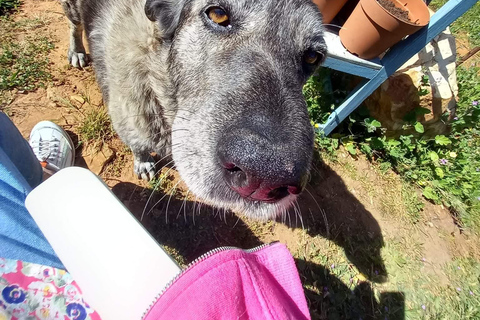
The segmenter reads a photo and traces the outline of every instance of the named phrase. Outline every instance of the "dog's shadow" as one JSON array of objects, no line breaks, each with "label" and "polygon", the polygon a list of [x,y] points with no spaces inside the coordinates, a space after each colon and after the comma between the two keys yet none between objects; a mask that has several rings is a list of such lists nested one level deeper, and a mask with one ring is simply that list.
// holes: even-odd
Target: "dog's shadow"
[{"label": "dog's shadow", "polygon": [[[388,277],[380,253],[383,243],[380,227],[374,218],[346,187],[341,178],[327,165],[317,161],[308,189],[298,201],[303,217],[303,226],[311,236],[319,235],[335,242],[343,248],[348,258],[366,277],[375,282],[382,282]],[[250,249],[263,243],[239,217],[211,207],[172,197],[156,192],[150,200],[150,204],[161,200],[152,212],[144,217],[142,223],[157,241],[166,247],[170,254],[183,264],[190,262],[207,251],[222,246],[231,246]],[[369,282],[362,282],[355,287],[348,286],[332,274],[324,266],[303,260],[297,259],[297,264],[313,319],[400,319],[404,319],[404,298],[401,292],[383,293],[378,303]],[[112,190],[139,220],[145,212],[146,201],[153,191],[130,183],[119,183]],[[298,228],[302,227],[297,219]],[[291,222],[296,219],[292,216]]]}]

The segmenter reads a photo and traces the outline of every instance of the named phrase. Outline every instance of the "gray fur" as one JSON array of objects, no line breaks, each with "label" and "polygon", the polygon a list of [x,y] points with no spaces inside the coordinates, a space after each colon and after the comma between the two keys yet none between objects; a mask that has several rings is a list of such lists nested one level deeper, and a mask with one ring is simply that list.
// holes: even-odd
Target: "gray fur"
[{"label": "gray fur", "polygon": [[[219,146],[226,150],[237,139],[237,147],[225,151],[240,157],[255,154],[256,168],[262,168],[264,175],[273,181],[276,175],[302,175],[309,171],[313,147],[313,133],[302,92],[302,86],[314,70],[306,69],[302,59],[304,51],[312,47],[317,51],[325,53],[321,15],[310,0],[223,0],[214,3],[210,0],[111,0],[62,0],[67,15],[72,22],[72,38],[69,54],[70,62],[83,66],[85,54],[79,31],[82,25],[78,23],[79,12],[86,31],[98,82],[102,90],[115,129],[121,138],[133,151],[135,158],[135,172],[145,179],[152,178],[155,172],[153,161],[149,155],[153,151],[162,156],[171,155],[182,178],[197,197],[213,205],[230,209],[258,218],[272,218],[290,206],[297,196],[290,195],[275,203],[268,203],[244,199],[232,190],[225,181],[218,163]],[[221,6],[229,12],[232,28],[228,30],[215,29],[204,13],[209,5]]]}]

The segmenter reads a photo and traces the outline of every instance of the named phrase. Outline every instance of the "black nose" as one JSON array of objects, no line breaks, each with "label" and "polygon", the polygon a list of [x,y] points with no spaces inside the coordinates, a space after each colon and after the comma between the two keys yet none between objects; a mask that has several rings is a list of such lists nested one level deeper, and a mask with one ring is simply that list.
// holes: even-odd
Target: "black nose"
[{"label": "black nose", "polygon": [[299,139],[269,139],[261,133],[248,129],[236,129],[226,134],[221,140],[217,149],[217,154],[219,161],[220,169],[223,173],[224,178],[228,185],[241,196],[248,199],[266,202],[276,202],[291,194],[296,195],[300,194],[305,185],[313,147],[309,140],[303,141]]}]

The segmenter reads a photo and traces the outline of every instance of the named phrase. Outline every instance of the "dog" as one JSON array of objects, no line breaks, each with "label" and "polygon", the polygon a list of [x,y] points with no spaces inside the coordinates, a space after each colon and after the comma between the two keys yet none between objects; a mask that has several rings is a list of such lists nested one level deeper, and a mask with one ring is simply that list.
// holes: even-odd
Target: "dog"
[{"label": "dog", "polygon": [[208,204],[229,209],[257,219],[273,219],[289,208],[306,185],[313,155],[314,133],[302,92],[303,85],[325,58],[326,48],[321,12],[310,0],[61,0],[70,24],[69,62],[76,67],[84,67],[88,63],[81,32],[85,31],[97,80],[108,108],[115,131],[134,153],[134,173],[147,181],[156,174],[152,151],[161,156],[171,156],[179,173],[191,192]]}]

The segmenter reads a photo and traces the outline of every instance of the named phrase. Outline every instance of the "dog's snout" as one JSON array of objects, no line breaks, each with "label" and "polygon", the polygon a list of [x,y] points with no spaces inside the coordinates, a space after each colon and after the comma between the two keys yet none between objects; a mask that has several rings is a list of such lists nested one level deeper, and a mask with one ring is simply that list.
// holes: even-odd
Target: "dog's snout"
[{"label": "dog's snout", "polygon": [[[248,199],[266,202],[275,202],[282,199],[291,194],[293,195],[297,195],[301,192],[303,188],[300,181],[297,183],[290,181],[289,177],[285,180],[286,184],[282,183],[282,177],[277,176],[273,181],[266,178],[263,172],[256,171],[250,167],[249,169],[242,169],[233,163],[229,162],[222,165],[224,172],[224,177],[229,186],[241,196]],[[238,158],[236,162],[240,161]]]},{"label": "dog's snout", "polygon": [[250,200],[266,202],[276,202],[290,195],[297,195],[301,193],[305,184],[309,158],[304,156],[305,152],[298,152],[303,146],[291,144],[286,144],[284,140],[282,144],[271,140],[260,134],[245,130],[234,130],[223,138],[217,150],[220,167],[224,179],[231,189],[238,193],[242,197]]}]

